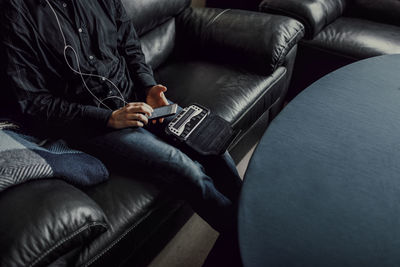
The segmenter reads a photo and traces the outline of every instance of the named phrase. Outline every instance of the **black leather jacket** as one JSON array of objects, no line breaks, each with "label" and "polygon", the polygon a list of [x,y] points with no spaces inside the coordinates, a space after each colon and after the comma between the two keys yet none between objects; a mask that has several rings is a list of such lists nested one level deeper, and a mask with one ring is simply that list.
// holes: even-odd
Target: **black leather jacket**
[{"label": "black leather jacket", "polygon": [[[17,106],[23,117],[23,125],[39,130],[54,130],[58,133],[66,134],[87,129],[104,129],[112,111],[124,105],[120,99],[122,94],[126,102],[137,100],[136,93],[143,95],[144,89],[155,84],[151,68],[145,62],[138,37],[130,21],[120,0],[51,0],[49,5],[47,1],[39,0],[11,0],[4,4],[2,23],[2,41],[7,59],[6,75],[10,84],[7,89],[15,96]],[[83,73],[103,76],[109,79],[112,83],[103,78],[77,74],[78,70]],[[66,49],[64,59],[64,47],[69,44],[76,52],[78,60],[70,48]],[[111,97],[102,104],[97,101]],[[83,85],[83,78],[91,92]],[[73,69],[68,68],[67,60]],[[53,14],[52,7],[57,15]],[[59,20],[59,27],[56,16]]]}]

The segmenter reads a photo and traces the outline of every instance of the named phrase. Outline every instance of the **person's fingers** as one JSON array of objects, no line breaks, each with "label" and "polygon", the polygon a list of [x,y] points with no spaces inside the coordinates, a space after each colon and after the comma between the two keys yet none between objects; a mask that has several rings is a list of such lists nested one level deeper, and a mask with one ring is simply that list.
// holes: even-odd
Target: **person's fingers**
[{"label": "person's fingers", "polygon": [[133,120],[129,120],[131,121],[127,121],[127,127],[143,127],[144,125],[141,121]]},{"label": "person's fingers", "polygon": [[154,86],[152,89],[151,95],[152,94],[154,96],[160,97],[164,97],[164,94],[163,93],[167,91],[167,87],[164,86],[159,84],[159,85]]},{"label": "person's fingers", "polygon": [[166,87],[162,85],[157,85],[157,89],[158,87],[160,91],[161,89],[161,92],[166,92],[167,91],[167,87]]},{"label": "person's fingers", "polygon": [[168,89],[164,86],[163,85],[164,90],[161,92],[160,93],[160,97],[164,105],[168,105],[169,103],[166,97],[165,96],[164,92],[168,91],[166,90]]},{"label": "person's fingers", "polygon": [[166,97],[163,95],[161,98],[163,106],[164,105],[169,105],[169,103]]},{"label": "person's fingers", "polygon": [[159,85],[155,85],[152,89],[154,89],[152,90],[157,89],[157,91],[155,91],[152,92],[156,92],[158,91],[161,92],[165,92],[167,91],[167,87],[163,86],[165,85],[157,84]]},{"label": "person's fingers", "polygon": [[148,109],[152,112],[154,111],[152,107],[148,104],[144,102],[143,102],[138,103],[142,106],[146,107]]},{"label": "person's fingers", "polygon": [[147,115],[147,116],[151,116],[152,111],[153,113],[153,108],[148,105],[149,104],[144,103],[140,102],[142,103],[131,103],[127,105],[126,109],[128,113],[143,113]]},{"label": "person's fingers", "polygon": [[153,112],[153,108],[151,106],[144,102],[131,102],[133,103],[129,103],[125,106],[129,108],[140,107],[144,107],[148,108],[151,112]]},{"label": "person's fingers", "polygon": [[128,120],[137,120],[143,122],[144,124],[148,124],[148,118],[144,115],[140,113],[126,113],[125,115],[125,119]]}]

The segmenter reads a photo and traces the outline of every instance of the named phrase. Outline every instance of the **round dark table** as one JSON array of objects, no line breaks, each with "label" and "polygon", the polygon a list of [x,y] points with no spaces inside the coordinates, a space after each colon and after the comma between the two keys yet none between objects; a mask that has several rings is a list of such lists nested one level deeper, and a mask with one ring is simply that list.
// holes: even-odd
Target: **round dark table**
[{"label": "round dark table", "polygon": [[400,55],[388,55],[363,60],[342,68],[322,78],[306,89],[287,106],[271,124],[261,140],[251,160],[245,176],[239,207],[239,238],[241,254],[244,266],[248,267],[279,266],[287,267],[304,266],[309,267],[316,266],[331,267],[356,266],[365,267],[400,266]]}]

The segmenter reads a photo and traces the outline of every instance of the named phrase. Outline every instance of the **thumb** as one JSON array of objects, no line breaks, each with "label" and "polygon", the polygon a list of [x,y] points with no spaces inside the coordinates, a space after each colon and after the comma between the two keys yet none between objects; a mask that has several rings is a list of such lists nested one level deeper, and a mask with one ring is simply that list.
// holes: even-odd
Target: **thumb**
[{"label": "thumb", "polygon": [[162,85],[157,85],[157,88],[161,90],[161,92],[166,92],[167,91],[167,87],[166,87]]}]

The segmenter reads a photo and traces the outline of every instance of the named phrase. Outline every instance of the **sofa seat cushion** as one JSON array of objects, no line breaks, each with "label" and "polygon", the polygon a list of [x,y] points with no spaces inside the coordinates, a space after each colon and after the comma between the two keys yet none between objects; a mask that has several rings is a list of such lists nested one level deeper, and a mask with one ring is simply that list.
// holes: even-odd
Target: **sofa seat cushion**
[{"label": "sofa seat cushion", "polygon": [[[111,175],[110,179],[106,182],[89,188],[84,192],[92,199],[103,209],[106,216],[109,227],[108,231],[92,242],[89,246],[84,248],[79,257],[77,265],[97,265],[97,260],[101,258],[101,263],[104,264],[108,257],[115,257],[116,254],[123,256],[129,255],[144,239],[137,236],[141,235],[136,227],[141,224],[149,224],[143,222],[146,218],[151,216],[156,210],[167,205],[169,198],[163,194],[156,186],[150,183],[144,182],[145,176],[141,179],[125,176]],[[148,237],[153,229],[148,229],[143,236]],[[157,218],[158,223],[163,223],[161,219]],[[127,239],[130,243],[126,245]]]},{"label": "sofa seat cushion", "polygon": [[345,17],[341,17],[329,25],[312,40],[308,41],[302,41],[302,44],[306,46],[311,46],[342,56],[351,58],[357,60],[380,55],[400,53],[400,27],[361,19]]},{"label": "sofa seat cushion", "polygon": [[78,189],[58,179],[53,178],[33,181],[9,188],[0,194],[0,266],[47,266],[56,260],[89,243],[95,238],[107,230],[106,218],[100,207],[86,195]]},{"label": "sofa seat cushion", "polygon": [[268,76],[258,75],[237,67],[198,60],[192,60],[190,61],[180,61],[170,62],[162,66],[155,71],[156,80],[168,87],[167,96],[171,101],[179,103],[183,107],[195,103],[203,105],[211,109],[211,111],[225,119],[229,122],[237,129],[245,131],[267,110],[279,99],[282,93],[282,86],[286,72],[286,68],[280,67],[272,74]]}]

